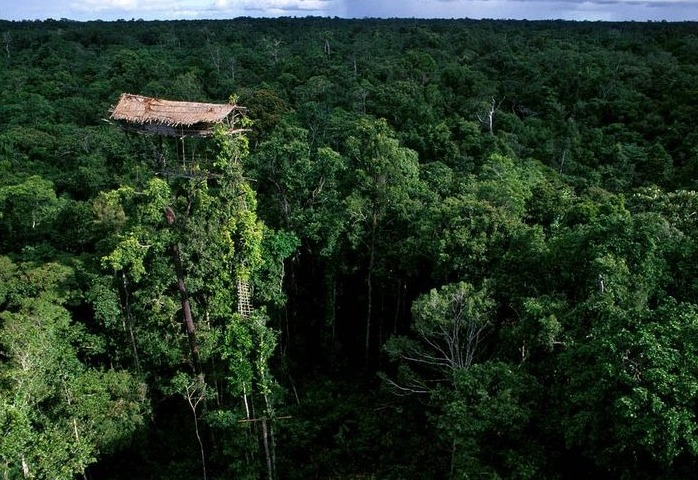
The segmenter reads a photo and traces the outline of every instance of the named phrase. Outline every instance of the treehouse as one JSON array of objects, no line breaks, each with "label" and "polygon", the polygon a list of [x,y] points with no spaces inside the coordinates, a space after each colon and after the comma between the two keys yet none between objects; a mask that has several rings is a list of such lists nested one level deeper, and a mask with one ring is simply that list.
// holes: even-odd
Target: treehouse
[{"label": "treehouse", "polygon": [[[236,122],[246,109],[233,103],[221,104],[166,100],[127,93],[122,93],[117,105],[110,109],[110,119],[116,122],[124,131],[159,137],[159,144],[153,144],[154,166],[159,169],[159,174],[169,176],[202,176],[201,172],[197,172],[197,165],[207,161],[205,143],[201,143],[198,139],[205,139],[212,136],[216,128],[222,128],[225,133],[232,135],[246,130],[241,128],[236,128]],[[167,142],[163,142],[164,137],[175,139],[173,148],[166,148]],[[179,165],[171,163],[171,153],[175,153]],[[186,138],[190,138],[186,149],[185,144]]]},{"label": "treehouse", "polygon": [[[196,165],[198,161],[193,151],[190,155],[185,155],[184,138],[206,138],[212,136],[216,127],[222,125],[226,134],[232,135],[246,130],[235,126],[236,119],[246,110],[233,103],[221,104],[165,100],[126,93],[122,93],[117,105],[111,109],[111,120],[116,121],[124,131],[161,137],[171,137],[177,139],[177,153],[182,165],[176,169],[168,169],[165,153],[157,153],[157,161],[162,169],[158,174],[170,178],[213,178],[217,177]],[[190,337],[193,358],[199,358],[194,331],[194,326],[183,276],[179,271],[178,285],[182,293],[183,309],[187,331]],[[249,318],[252,312],[251,288],[246,277],[237,278],[238,312],[243,318]],[[168,225],[172,226],[177,219],[173,208],[167,207],[164,212]],[[175,252],[175,264],[181,261]],[[243,208],[247,208],[243,199]]]},{"label": "treehouse", "polygon": [[237,115],[242,112],[243,108],[231,103],[223,104],[162,100],[155,98],[123,93],[120,98],[118,103],[111,111],[111,119],[117,121],[124,130],[138,133],[180,138],[191,137],[211,137],[216,125],[223,125],[231,134],[236,132],[234,124]]}]

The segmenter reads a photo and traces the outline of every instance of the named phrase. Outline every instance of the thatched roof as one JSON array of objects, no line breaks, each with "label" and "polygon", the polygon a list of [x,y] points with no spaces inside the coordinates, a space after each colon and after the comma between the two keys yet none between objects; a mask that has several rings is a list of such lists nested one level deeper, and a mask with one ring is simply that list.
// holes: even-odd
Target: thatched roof
[{"label": "thatched roof", "polygon": [[120,98],[118,104],[111,110],[111,119],[119,121],[125,128],[146,133],[152,133],[171,136],[188,135],[207,136],[212,133],[212,125],[222,123],[227,119],[231,113],[240,108],[232,104],[222,104],[174,101],[123,93]]}]

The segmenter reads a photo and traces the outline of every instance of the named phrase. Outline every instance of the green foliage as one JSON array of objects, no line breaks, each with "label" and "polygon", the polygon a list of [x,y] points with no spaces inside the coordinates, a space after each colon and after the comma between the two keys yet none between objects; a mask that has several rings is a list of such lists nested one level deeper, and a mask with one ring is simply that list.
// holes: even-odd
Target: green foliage
[{"label": "green foliage", "polygon": [[283,231],[275,232],[267,229],[262,240],[262,253],[263,265],[260,266],[260,280],[256,283],[259,298],[267,305],[280,307],[286,303],[286,295],[284,289],[284,280],[286,273],[285,263],[297,250],[301,246],[300,241],[297,236],[291,233]]},{"label": "green foliage", "polygon": [[382,121],[377,122],[366,119],[359,119],[355,128],[355,133],[347,139],[346,153],[351,163],[351,180],[352,190],[346,201],[347,215],[351,223],[348,231],[351,242],[356,246],[363,239],[359,236],[362,231],[368,231],[368,237],[374,236],[388,215],[392,215],[391,221],[407,217],[413,204],[411,197],[418,180],[418,163],[415,153],[401,146],[395,138],[386,122]]},{"label": "green foliage", "polygon": [[492,361],[464,369],[459,369],[454,377],[454,393],[439,392],[440,401],[444,403],[443,412],[438,421],[438,427],[446,444],[451,444],[451,478],[470,478],[474,476],[486,476],[490,478],[511,478],[522,479],[539,478],[545,463],[545,452],[537,445],[526,440],[536,428],[536,409],[541,391],[534,378],[513,366],[505,363]]},{"label": "green foliage", "polygon": [[[192,478],[205,464],[209,478],[466,478],[691,478],[697,466],[694,337],[698,284],[697,171],[695,25],[691,23],[605,23],[426,20],[240,19],[220,21],[156,22],[0,22],[5,48],[0,56],[0,390],[0,471],[8,478],[126,477],[136,471],[144,478]],[[169,139],[125,134],[105,119],[122,91],[182,100],[238,103],[248,109],[208,139]],[[386,369],[382,391],[375,380],[375,369]]]},{"label": "green foliage", "polygon": [[696,450],[694,413],[691,400],[698,385],[695,381],[696,362],[692,352],[693,332],[695,328],[695,306],[667,302],[651,313],[623,318],[624,312],[615,310],[602,299],[589,305],[599,317],[597,325],[590,331],[588,340],[569,349],[561,358],[569,386],[566,391],[568,412],[565,429],[568,446],[577,448],[603,468],[612,466],[618,476],[626,478],[650,478],[660,472],[671,472],[677,459],[685,455],[693,455]]},{"label": "green foliage", "polygon": [[[82,352],[92,350],[99,345],[73,320],[64,305],[69,298],[63,289],[69,286],[74,272],[67,266],[48,264],[37,267],[24,264],[5,270],[8,289],[4,311],[0,312],[0,350],[4,357],[0,369],[0,388],[2,400],[0,414],[3,436],[0,463],[4,476],[34,476],[40,478],[72,478],[75,474],[84,472],[88,465],[96,461],[98,454],[111,452],[127,443],[134,432],[143,423],[148,411],[144,385],[128,372],[98,369],[81,362]],[[37,278],[33,286],[30,278]]]},{"label": "green foliage", "polygon": [[13,249],[19,246],[38,242],[49,237],[60,212],[66,201],[57,197],[52,182],[46,180],[39,176],[31,176],[19,184],[0,187],[0,226],[5,249]]}]

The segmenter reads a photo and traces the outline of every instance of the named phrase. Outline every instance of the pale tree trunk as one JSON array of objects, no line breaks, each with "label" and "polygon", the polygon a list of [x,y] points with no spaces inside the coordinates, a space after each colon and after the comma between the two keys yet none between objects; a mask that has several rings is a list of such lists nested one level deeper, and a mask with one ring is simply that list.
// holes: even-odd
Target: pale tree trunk
[{"label": "pale tree trunk", "polygon": [[205,385],[200,375],[193,383],[186,386],[186,390],[185,397],[191,409],[193,417],[196,437],[199,445],[202,468],[203,480],[207,480],[207,476],[204,445],[201,438],[198,420],[197,407],[200,402],[205,399]]},{"label": "pale tree trunk", "polygon": [[243,385],[243,402],[245,409],[246,415],[246,419],[248,420],[252,419],[251,409],[250,406],[249,402],[249,398],[246,385]]},{"label": "pale tree trunk", "polygon": [[490,103],[488,106],[487,110],[484,114],[478,113],[477,115],[480,122],[486,125],[489,133],[493,135],[493,123],[495,114],[498,108],[498,106],[495,98],[493,96]]},{"label": "pale tree trunk", "polygon": [[32,478],[31,473],[29,470],[29,464],[28,466],[27,461],[24,457],[24,455],[22,455],[22,475],[24,475],[24,478]]},{"label": "pale tree trunk", "polygon": [[32,476],[28,465],[24,456],[22,454],[21,459],[22,469],[23,475],[25,479],[29,479],[33,477]]},{"label": "pale tree trunk", "polygon": [[9,60],[11,54],[10,49],[12,38],[10,32],[4,32],[2,36],[3,38],[4,48],[6,55],[6,56]]}]

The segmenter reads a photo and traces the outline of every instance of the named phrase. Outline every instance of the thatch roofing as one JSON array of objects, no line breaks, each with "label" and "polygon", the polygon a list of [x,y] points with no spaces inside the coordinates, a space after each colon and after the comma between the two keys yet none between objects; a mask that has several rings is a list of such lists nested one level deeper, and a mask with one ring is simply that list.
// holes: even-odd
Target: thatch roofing
[{"label": "thatch roofing", "polygon": [[191,135],[210,135],[212,125],[222,123],[227,119],[232,112],[240,108],[233,104],[222,104],[174,101],[123,93],[120,98],[118,104],[111,110],[111,119],[119,121],[127,128],[138,131],[175,136],[184,134]]}]

